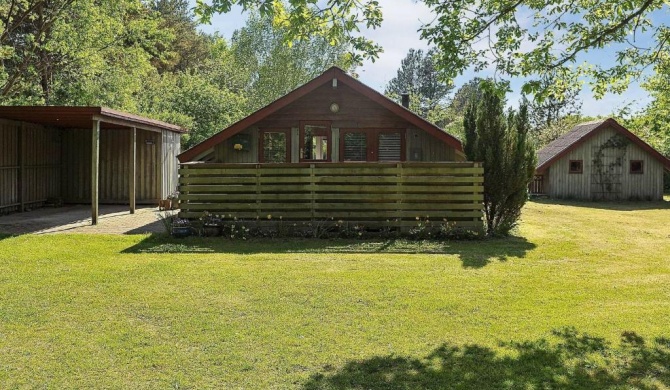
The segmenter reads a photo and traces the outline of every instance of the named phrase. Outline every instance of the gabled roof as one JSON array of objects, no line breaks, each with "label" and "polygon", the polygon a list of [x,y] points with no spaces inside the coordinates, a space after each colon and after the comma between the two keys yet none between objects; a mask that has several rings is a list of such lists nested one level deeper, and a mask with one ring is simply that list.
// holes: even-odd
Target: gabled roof
[{"label": "gabled roof", "polygon": [[178,159],[182,162],[188,162],[220,143],[266,118],[272,114],[287,106],[335,78],[355,91],[377,103],[411,124],[425,131],[453,147],[458,151],[463,151],[461,141],[428,121],[350,76],[338,67],[332,67],[319,76],[259,110],[179,155]]},{"label": "gabled roof", "polygon": [[598,120],[579,124],[568,132],[550,143],[538,152],[538,165],[536,171],[541,172],[546,169],[557,160],[596,134],[600,129],[609,128],[616,130],[653,157],[661,162],[665,169],[670,170],[670,160],[642,140],[634,134],[621,125],[615,120],[611,118]]},{"label": "gabled roof", "polygon": [[0,106],[0,118],[63,128],[90,128],[92,120],[99,120],[104,123],[103,128],[124,128],[135,127],[155,131],[166,130],[181,133],[187,132],[182,127],[164,122],[99,106]]}]

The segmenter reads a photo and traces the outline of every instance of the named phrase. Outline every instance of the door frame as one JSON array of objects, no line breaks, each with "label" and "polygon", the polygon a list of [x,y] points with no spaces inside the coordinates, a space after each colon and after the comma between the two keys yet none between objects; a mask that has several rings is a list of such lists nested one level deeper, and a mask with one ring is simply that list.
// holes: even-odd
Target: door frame
[{"label": "door frame", "polygon": [[[332,162],[332,149],[333,145],[332,134],[332,121],[315,120],[313,121],[300,121],[299,134],[299,162],[322,163],[328,162]],[[325,126],[327,129],[318,132],[316,135],[327,135],[327,160],[313,160],[304,158],[305,142],[305,127],[310,125],[319,126]],[[317,134],[322,133],[324,134]]]}]

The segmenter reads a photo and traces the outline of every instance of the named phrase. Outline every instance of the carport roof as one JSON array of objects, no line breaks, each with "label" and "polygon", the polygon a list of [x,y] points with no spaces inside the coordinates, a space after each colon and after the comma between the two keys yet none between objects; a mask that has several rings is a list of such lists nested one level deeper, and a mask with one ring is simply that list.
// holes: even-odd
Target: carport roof
[{"label": "carport roof", "polygon": [[182,127],[164,122],[103,107],[83,106],[0,106],[0,118],[63,128],[78,128],[89,129],[93,120],[101,121],[101,128],[127,128],[134,127],[147,130],[156,131],[164,130],[181,133],[187,132]]}]

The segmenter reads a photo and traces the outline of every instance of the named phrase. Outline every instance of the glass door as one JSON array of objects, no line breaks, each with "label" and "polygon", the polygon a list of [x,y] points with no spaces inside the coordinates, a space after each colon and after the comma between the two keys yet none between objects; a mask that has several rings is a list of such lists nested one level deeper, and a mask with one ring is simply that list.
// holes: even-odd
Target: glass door
[{"label": "glass door", "polygon": [[326,162],[331,161],[331,152],[332,146],[330,122],[324,121],[316,122],[301,122],[300,129],[300,162]]}]

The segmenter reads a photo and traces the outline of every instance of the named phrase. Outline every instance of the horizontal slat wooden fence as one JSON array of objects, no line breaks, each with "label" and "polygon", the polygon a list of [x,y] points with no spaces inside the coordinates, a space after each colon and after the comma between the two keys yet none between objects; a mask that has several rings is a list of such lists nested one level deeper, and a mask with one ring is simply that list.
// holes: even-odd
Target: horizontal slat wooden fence
[{"label": "horizontal slat wooden fence", "polygon": [[232,164],[190,163],[182,164],[180,170],[180,217],[185,218],[199,218],[207,211],[215,215],[245,219],[258,219],[266,223],[281,218],[285,221],[344,221],[369,226],[411,227],[417,225],[417,217],[423,220],[427,218],[434,223],[452,222],[457,226],[482,229],[483,169],[480,163],[407,163],[268,164]]}]

